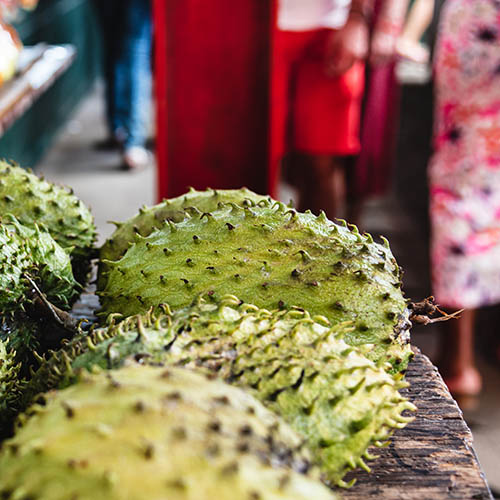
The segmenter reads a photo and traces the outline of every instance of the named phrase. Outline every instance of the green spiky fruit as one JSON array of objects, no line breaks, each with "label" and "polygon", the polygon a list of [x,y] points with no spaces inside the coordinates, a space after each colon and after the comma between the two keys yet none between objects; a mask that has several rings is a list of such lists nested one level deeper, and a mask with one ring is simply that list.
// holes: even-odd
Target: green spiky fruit
[{"label": "green spiky fruit", "polygon": [[[0,323],[0,340],[2,346],[0,363],[9,367],[9,372],[16,371],[15,386],[0,388],[0,435],[8,431],[5,422],[17,413],[19,406],[20,389],[29,377],[30,367],[36,366],[36,352],[44,352],[41,348],[40,322],[24,311],[32,312],[32,283],[35,283],[50,301],[59,307],[67,309],[79,292],[80,286],[73,277],[70,259],[66,251],[61,248],[48,233],[39,229],[37,225],[32,229],[23,226],[12,216],[6,216],[0,219],[0,308],[1,312]],[[14,384],[14,378],[9,380]]]},{"label": "green spiky fruit", "polygon": [[63,350],[52,354],[36,374],[26,394],[28,401],[40,390],[66,386],[74,382],[80,370],[98,367],[105,369],[120,367],[128,358],[143,363],[176,363],[208,369],[227,381],[249,389],[270,408],[284,417],[296,431],[303,436],[319,461],[326,479],[333,483],[344,485],[341,478],[351,469],[358,466],[367,468],[363,460],[370,445],[380,444],[387,439],[395,428],[403,427],[410,419],[401,415],[404,410],[415,408],[397,391],[406,385],[399,375],[390,375],[382,366],[378,367],[364,355],[361,349],[349,346],[343,339],[350,329],[344,324],[332,328],[324,317],[313,318],[302,310],[268,312],[228,296],[218,305],[202,300],[197,306],[172,314],[165,313],[133,317],[104,329],[96,329],[90,335],[71,340]]},{"label": "green spiky fruit", "polygon": [[50,301],[61,308],[67,308],[78,294],[80,287],[73,277],[70,259],[66,251],[61,248],[54,240],[49,233],[40,230],[36,224],[33,230],[23,226],[14,217],[4,217],[0,222],[0,309],[4,315],[22,309],[28,299],[27,294],[30,285],[26,278],[28,276],[37,283]]},{"label": "green spiky fruit", "polygon": [[39,342],[37,325],[34,321],[23,315],[18,315],[0,320],[0,440],[10,435],[12,431],[12,424],[15,417],[25,406],[25,392],[28,387],[27,382],[29,378],[30,367],[36,366],[33,353],[39,349]]},{"label": "green spiky fruit", "polygon": [[12,417],[13,410],[17,405],[20,399],[25,384],[20,373],[21,369],[21,363],[17,362],[16,352],[9,348],[7,341],[0,338],[0,438],[8,424],[8,419]]},{"label": "green spiky fruit", "polygon": [[13,354],[15,361],[25,366],[24,375],[27,372],[32,360],[32,353],[35,351],[40,352],[40,340],[38,336],[38,326],[36,321],[23,313],[18,313],[2,317],[0,321],[0,340],[4,342],[8,350]]},{"label": "green spiky fruit", "polygon": [[72,193],[63,188],[44,180],[20,167],[0,160],[0,216],[9,213],[15,215],[23,225],[32,227],[36,224],[43,225],[61,247],[71,251],[71,255],[75,277],[79,283],[84,284],[88,273],[90,256],[96,236],[96,230],[91,213],[85,205]]},{"label": "green spiky fruit", "polygon": [[14,437],[4,443],[0,456],[0,497],[51,500],[74,498],[81,500],[129,500],[152,499],[187,500],[216,498],[220,500],[277,499],[330,499],[336,496],[318,481],[294,470],[303,471],[309,467],[309,460],[301,439],[284,423],[248,394],[239,389],[183,369],[140,366],[136,365],[111,372],[84,376],[79,383],[67,389],[45,395],[44,404],[32,407]]},{"label": "green spiky fruit", "polygon": [[215,301],[226,294],[234,294],[244,301],[269,309],[300,306],[314,315],[323,315],[333,323],[353,320],[355,328],[345,339],[352,345],[373,344],[371,359],[379,360],[389,355],[396,370],[404,370],[411,355],[406,330],[409,326],[406,304],[401,291],[400,271],[388,246],[375,243],[370,235],[361,235],[355,227],[350,228],[329,221],[323,213],[318,218],[310,213],[298,213],[277,202],[273,203],[263,200],[256,206],[243,208],[234,204],[227,204],[212,213],[197,214],[178,223],[169,222],[147,237],[139,237],[120,260],[109,264],[110,269],[106,288],[100,291],[103,316],[116,312],[127,316],[145,311],[150,307],[166,302],[174,309],[185,307],[200,293],[209,293]]},{"label": "green spiky fruit", "polygon": [[167,219],[176,222],[181,222],[185,217],[184,210],[192,207],[202,213],[209,212],[217,209],[219,203],[233,202],[239,204],[250,202],[254,204],[264,199],[270,200],[269,198],[255,193],[246,188],[235,190],[218,190],[208,189],[204,191],[199,191],[192,189],[187,193],[181,196],[166,200],[154,206],[141,208],[137,215],[122,223],[115,222],[117,228],[111,236],[100,249],[99,278],[101,289],[105,286],[107,268],[105,260],[110,260],[114,261],[120,259],[134,241],[136,235],[148,236],[156,229],[161,228]]}]

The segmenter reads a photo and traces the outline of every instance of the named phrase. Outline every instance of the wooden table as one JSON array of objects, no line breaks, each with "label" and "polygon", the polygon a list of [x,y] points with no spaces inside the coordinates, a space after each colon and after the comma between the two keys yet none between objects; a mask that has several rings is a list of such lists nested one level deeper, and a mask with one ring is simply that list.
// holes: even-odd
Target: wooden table
[{"label": "wooden table", "polygon": [[51,87],[54,83],[66,70],[76,57],[76,50],[74,46],[70,45],[53,46],[42,44],[23,49],[17,76],[0,87],[0,138],[7,129],[21,116],[25,113],[32,103]]},{"label": "wooden table", "polygon": [[[356,478],[357,482],[352,488],[338,491],[344,499],[421,500],[467,499],[484,500],[493,498],[472,446],[472,435],[463,418],[461,411],[453,399],[436,368],[427,357],[414,348],[416,354],[407,371],[406,378],[411,386],[402,392],[418,407],[415,420],[403,429],[396,432],[391,440],[391,444],[386,448],[370,450],[380,456],[369,464],[373,472],[367,473],[362,470],[357,470],[349,474],[346,479]],[[95,318],[92,314],[98,306],[98,299],[92,292],[82,295],[82,300],[74,306],[73,313],[77,318]]]},{"label": "wooden table", "polygon": [[403,392],[418,408],[415,420],[403,429],[396,432],[387,448],[377,449],[378,459],[369,464],[373,472],[356,471],[347,478],[356,477],[357,481],[353,487],[342,494],[345,499],[379,498],[386,500],[470,499],[479,500],[493,498],[472,446],[472,435],[463,418],[461,411],[453,399],[436,368],[425,355],[414,349],[417,353],[414,359],[409,366],[406,377],[411,386]]}]

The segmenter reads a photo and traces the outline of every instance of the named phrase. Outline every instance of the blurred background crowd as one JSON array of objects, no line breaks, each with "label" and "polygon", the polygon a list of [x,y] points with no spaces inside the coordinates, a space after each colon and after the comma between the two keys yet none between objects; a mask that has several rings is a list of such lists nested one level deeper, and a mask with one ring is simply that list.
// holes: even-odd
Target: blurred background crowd
[{"label": "blurred background crowd", "polygon": [[[406,271],[405,293],[416,300],[433,294],[444,313],[462,310],[458,319],[416,330],[413,341],[432,357],[472,425],[480,456],[493,485],[500,489],[491,472],[500,464],[500,424],[497,386],[500,379],[500,339],[497,334],[500,297],[500,10],[497,0],[240,0],[150,2],[146,0],[39,0],[0,0],[0,155],[31,166],[56,181],[71,184],[92,207],[104,239],[112,230],[104,218],[126,219],[141,205],[183,193],[188,187],[238,188],[243,185],[288,201],[301,210],[325,211],[330,218],[342,217],[368,231],[388,236],[398,261]],[[56,46],[76,49],[62,70],[49,76],[41,63],[44,51]],[[14,111],[20,102],[26,102],[21,112]]]}]

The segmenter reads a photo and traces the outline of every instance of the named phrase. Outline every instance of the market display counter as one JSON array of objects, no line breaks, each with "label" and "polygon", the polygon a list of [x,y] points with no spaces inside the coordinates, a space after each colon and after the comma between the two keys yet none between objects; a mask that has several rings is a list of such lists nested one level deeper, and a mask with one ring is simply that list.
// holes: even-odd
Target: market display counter
[{"label": "market display counter", "polygon": [[464,420],[461,411],[453,399],[436,368],[427,357],[414,348],[416,356],[409,366],[406,377],[411,386],[402,392],[418,407],[415,420],[403,429],[396,432],[389,446],[372,452],[380,457],[369,464],[372,470],[370,474],[363,471],[358,471],[347,478],[357,477],[356,485],[342,494],[345,499],[375,498],[390,500],[493,499],[472,445],[472,434]]},{"label": "market display counter", "polygon": [[54,46],[41,44],[36,46],[24,48],[22,52],[19,71],[17,76],[0,87],[0,138],[7,129],[30,108],[34,101],[50,88],[55,82],[69,67],[76,57],[76,49],[71,45]]},{"label": "market display counter", "polygon": [[[370,452],[380,457],[368,463],[373,472],[368,473],[359,469],[346,476],[346,481],[356,477],[356,483],[352,488],[339,491],[344,499],[423,500],[465,499],[484,500],[493,499],[490,491],[472,446],[472,435],[463,418],[462,413],[453,399],[436,368],[427,357],[414,348],[416,354],[407,371],[406,378],[410,384],[409,388],[402,391],[418,408],[415,420],[403,429],[396,432],[392,438],[390,445],[384,448],[371,448]],[[72,311],[76,317],[94,319],[93,312],[98,306],[97,297],[92,293],[86,293]]]}]

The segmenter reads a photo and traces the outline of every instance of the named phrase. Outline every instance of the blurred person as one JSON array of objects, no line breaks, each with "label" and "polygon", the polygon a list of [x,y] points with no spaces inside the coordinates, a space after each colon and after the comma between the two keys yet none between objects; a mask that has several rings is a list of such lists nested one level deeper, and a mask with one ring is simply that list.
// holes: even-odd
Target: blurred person
[{"label": "blurred person", "polygon": [[99,144],[99,148],[122,148],[122,167],[129,170],[139,169],[148,165],[149,155],[145,147],[149,124],[149,116],[151,97],[151,57],[152,35],[151,0],[106,0],[97,4],[101,14],[105,49],[104,64],[104,72],[106,87],[106,114],[109,137]]},{"label": "blurred person", "polygon": [[358,226],[363,202],[369,197],[383,195],[388,191],[392,177],[397,131],[397,117],[399,109],[399,86],[395,77],[396,51],[397,41],[403,27],[409,0],[376,0],[374,8],[374,17],[372,22],[370,55],[367,63],[365,91],[361,123],[361,150],[352,167],[347,169],[347,218]]},{"label": "blurred person", "polygon": [[500,303],[500,81],[500,3],[489,0],[446,0],[441,13],[435,57],[435,97],[434,154],[429,166],[430,196],[430,211],[432,226],[431,252],[433,289],[438,304],[450,309],[464,309],[459,319],[446,322],[439,365],[444,378],[451,392],[457,396],[473,396],[480,393],[482,381],[474,356],[475,316],[478,307]]},{"label": "blurred person", "polygon": [[[336,217],[344,204],[347,190],[351,194],[354,172],[351,159],[360,152],[360,122],[365,76],[365,62],[369,54],[373,65],[382,65],[393,59],[397,40],[404,18],[407,0],[385,0],[381,1],[369,0],[318,0],[306,2],[299,0],[280,0],[279,5],[278,24],[273,57],[275,74],[272,89],[273,143],[279,145],[271,161],[277,161],[286,153],[290,153],[285,162],[286,179],[297,189],[299,197],[299,210],[311,209],[314,213],[324,210],[330,218]],[[357,218],[352,209],[348,215],[352,220]],[[377,18],[372,17],[377,6]],[[373,98],[380,100],[380,95]]]},{"label": "blurred person", "polygon": [[364,61],[368,55],[369,25],[372,16],[373,0],[280,0],[278,6],[278,28],[275,34],[273,53],[273,80],[271,94],[272,151],[271,162],[276,165],[286,153],[290,153],[285,162],[286,179],[298,190],[299,199],[298,206],[299,210],[311,209],[314,213],[324,210],[330,218],[336,217],[343,195],[345,158],[357,154],[359,150],[359,129],[360,111],[364,80]]},{"label": "blurred person", "polygon": [[432,20],[435,7],[435,0],[415,0],[411,7],[401,35],[398,40],[397,45],[397,51],[400,56],[418,63],[427,63],[430,57],[429,50],[425,45],[421,43],[421,38],[430,24]]}]

